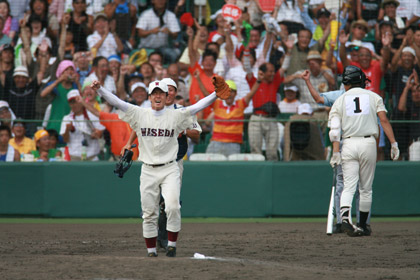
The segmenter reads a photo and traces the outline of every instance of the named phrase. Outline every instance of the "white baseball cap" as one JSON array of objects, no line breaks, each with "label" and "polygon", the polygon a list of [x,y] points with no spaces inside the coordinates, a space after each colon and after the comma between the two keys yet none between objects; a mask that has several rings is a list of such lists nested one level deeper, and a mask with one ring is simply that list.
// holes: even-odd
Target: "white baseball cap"
[{"label": "white baseball cap", "polygon": [[297,86],[293,85],[288,85],[290,86],[285,86],[284,89],[284,91],[290,90],[291,91],[297,92],[299,91]]},{"label": "white baseball cap", "polygon": [[414,49],[408,46],[403,48],[402,53],[406,52],[411,53],[415,58],[416,56],[416,54]]},{"label": "white baseball cap", "polygon": [[177,85],[173,79],[169,78],[165,78],[161,80],[163,82],[167,84],[167,86],[172,86],[176,88],[177,90]]},{"label": "white baseball cap", "polygon": [[147,93],[147,88],[145,84],[141,82],[136,82],[138,83],[134,83],[131,87],[131,93],[132,93],[139,87],[140,87],[146,90]]},{"label": "white baseball cap", "polygon": [[149,95],[152,94],[153,90],[157,88],[161,89],[163,92],[168,93],[168,89],[167,84],[161,81],[157,80],[155,80],[149,84]]},{"label": "white baseball cap", "polygon": [[10,108],[9,104],[8,103],[8,102],[1,100],[0,103],[0,108]]},{"label": "white baseball cap", "polygon": [[306,114],[307,114],[311,115],[313,112],[312,108],[308,103],[304,103],[298,106],[298,113],[299,115]]},{"label": "white baseball cap", "polygon": [[19,67],[15,67],[13,75],[13,77],[18,76],[23,76],[29,78],[28,70],[27,67],[23,66],[17,66]]},{"label": "white baseball cap", "polygon": [[67,100],[70,100],[75,98],[79,96],[80,96],[80,94],[78,90],[74,89],[70,91],[69,91],[67,95]]}]

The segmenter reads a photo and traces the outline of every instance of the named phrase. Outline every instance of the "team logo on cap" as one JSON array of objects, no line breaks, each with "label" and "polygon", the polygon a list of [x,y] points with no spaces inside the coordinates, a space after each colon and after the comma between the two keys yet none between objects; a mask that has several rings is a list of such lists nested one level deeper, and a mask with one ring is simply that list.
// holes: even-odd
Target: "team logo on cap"
[{"label": "team logo on cap", "polygon": [[158,86],[159,86],[159,82],[155,82],[155,85]]}]

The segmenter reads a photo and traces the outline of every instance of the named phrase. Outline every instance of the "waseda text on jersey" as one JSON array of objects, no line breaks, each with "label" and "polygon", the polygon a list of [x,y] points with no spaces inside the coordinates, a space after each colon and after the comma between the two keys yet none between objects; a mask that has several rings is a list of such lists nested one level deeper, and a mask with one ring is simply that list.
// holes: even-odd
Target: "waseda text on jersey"
[{"label": "waseda text on jersey", "polygon": [[174,129],[170,130],[166,129],[145,128],[141,128],[141,132],[142,136],[162,137],[173,137],[174,135]]}]

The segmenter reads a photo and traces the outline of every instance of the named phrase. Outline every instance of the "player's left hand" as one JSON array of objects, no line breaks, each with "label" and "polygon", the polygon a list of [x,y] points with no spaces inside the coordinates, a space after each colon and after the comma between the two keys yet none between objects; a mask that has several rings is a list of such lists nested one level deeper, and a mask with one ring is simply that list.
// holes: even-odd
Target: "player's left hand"
[{"label": "player's left hand", "polygon": [[334,152],[330,160],[330,164],[332,168],[334,168],[339,165],[341,164],[341,153],[339,152]]},{"label": "player's left hand", "polygon": [[215,74],[212,78],[213,85],[214,85],[217,97],[218,97],[224,100],[230,97],[231,91],[228,85],[225,81],[221,76]]},{"label": "player's left hand", "polygon": [[398,147],[398,143],[396,142],[395,142],[391,144],[391,159],[395,161],[399,159],[400,152]]}]

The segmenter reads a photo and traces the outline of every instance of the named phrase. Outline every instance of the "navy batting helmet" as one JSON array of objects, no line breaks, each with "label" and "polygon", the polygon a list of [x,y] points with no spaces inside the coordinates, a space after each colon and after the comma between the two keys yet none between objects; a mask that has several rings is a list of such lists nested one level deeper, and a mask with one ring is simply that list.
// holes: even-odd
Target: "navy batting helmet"
[{"label": "navy batting helmet", "polygon": [[369,81],[363,71],[359,68],[355,66],[350,65],[350,66],[345,67],[344,70],[342,77],[342,83],[345,85],[349,85],[360,86],[361,88],[365,88],[366,82],[367,81]]}]

